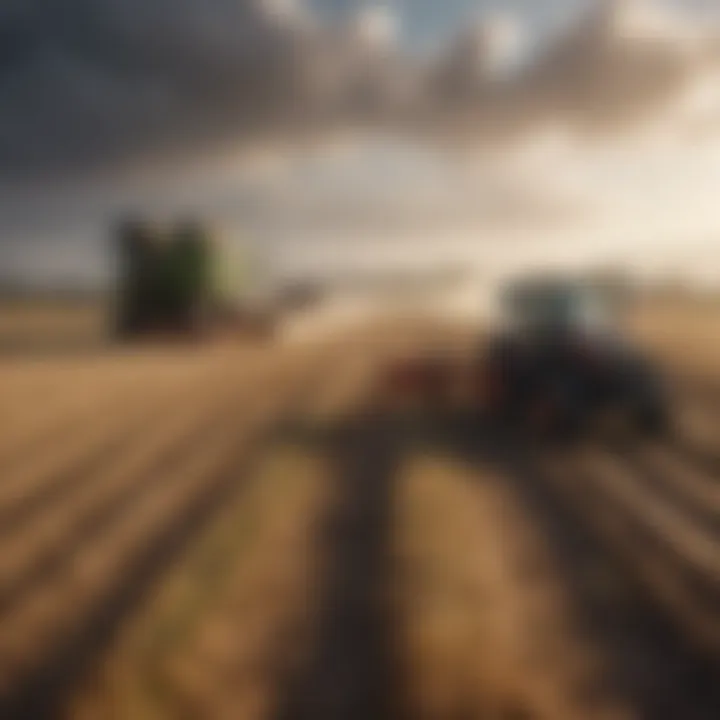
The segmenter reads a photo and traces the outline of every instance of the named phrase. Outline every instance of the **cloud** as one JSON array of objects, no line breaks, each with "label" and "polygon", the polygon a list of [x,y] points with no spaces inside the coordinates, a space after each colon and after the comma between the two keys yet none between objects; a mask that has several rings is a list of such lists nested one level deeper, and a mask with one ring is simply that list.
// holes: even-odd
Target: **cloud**
[{"label": "cloud", "polygon": [[617,133],[639,124],[650,123],[680,100],[701,76],[712,75],[720,81],[717,34],[704,28],[689,16],[674,14],[649,0],[609,0],[599,4],[578,23],[522,64],[519,71],[499,82],[492,72],[492,36],[484,24],[461,34],[438,64],[429,104],[440,127],[446,122],[446,132],[455,139],[484,140],[493,143],[547,127],[562,126],[574,134],[589,136]]},{"label": "cloud", "polygon": [[398,26],[398,19],[388,6],[378,5],[369,5],[361,8],[354,18],[352,26],[359,41],[373,47],[385,48],[394,44],[397,38]]},{"label": "cloud", "polygon": [[682,18],[671,18],[656,5],[644,0],[612,0],[601,7],[546,54],[528,74],[518,89],[520,98],[533,114],[565,120],[581,130],[602,131],[613,130],[639,120],[648,119],[661,108],[676,99],[686,85],[710,63],[708,41],[698,29],[684,23]]},{"label": "cloud", "polygon": [[269,123],[280,126],[293,122],[293,115],[306,111],[308,64],[313,60],[313,32],[289,3],[231,0],[68,0],[60,6],[51,0],[11,4],[3,0],[0,29],[0,167],[7,173],[121,160],[126,154],[170,148],[217,134],[244,133]]},{"label": "cloud", "polygon": [[719,39],[685,18],[662,12],[648,0],[606,1],[565,34],[517,65],[522,34],[512,17],[493,18],[470,26],[449,43],[432,63],[403,54],[397,42],[398,20],[385,6],[362,8],[346,27],[326,27],[297,0],[64,0],[0,0],[0,178],[64,175],[166,155],[200,152],[210,143],[249,142],[260,136],[287,138],[323,135],[330,128],[358,125],[489,144],[532,132],[545,124],[560,124],[580,134],[614,133],[650,119],[683,96],[699,76],[718,65]]}]

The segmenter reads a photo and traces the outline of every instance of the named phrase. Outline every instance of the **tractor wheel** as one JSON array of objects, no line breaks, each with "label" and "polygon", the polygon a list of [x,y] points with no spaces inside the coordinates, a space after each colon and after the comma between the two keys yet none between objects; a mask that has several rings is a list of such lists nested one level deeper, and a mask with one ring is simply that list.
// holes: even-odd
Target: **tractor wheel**
[{"label": "tractor wheel", "polygon": [[530,405],[530,430],[537,439],[564,442],[571,442],[580,438],[586,429],[586,405],[585,400],[579,389],[570,384],[563,382],[559,382],[546,391],[542,391],[535,397]]},{"label": "tractor wheel", "polygon": [[636,415],[635,423],[637,428],[642,435],[653,438],[664,438],[671,434],[672,428],[670,416],[666,408],[654,405],[640,408]]}]

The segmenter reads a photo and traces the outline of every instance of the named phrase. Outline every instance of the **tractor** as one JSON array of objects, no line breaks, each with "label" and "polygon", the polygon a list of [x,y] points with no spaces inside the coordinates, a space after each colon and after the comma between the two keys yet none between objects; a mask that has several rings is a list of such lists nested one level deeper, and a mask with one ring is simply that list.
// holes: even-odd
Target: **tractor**
[{"label": "tractor", "polygon": [[492,425],[544,436],[577,438],[600,428],[623,428],[645,435],[658,436],[670,431],[671,419],[668,383],[658,367],[622,330],[610,302],[601,290],[584,280],[557,276],[534,275],[517,278],[507,283],[498,296],[498,314],[491,327],[478,332],[477,350],[462,367],[453,357],[433,352],[395,362],[385,380],[387,393],[415,399],[415,406],[432,413],[449,412],[459,384],[469,393],[471,415]]}]

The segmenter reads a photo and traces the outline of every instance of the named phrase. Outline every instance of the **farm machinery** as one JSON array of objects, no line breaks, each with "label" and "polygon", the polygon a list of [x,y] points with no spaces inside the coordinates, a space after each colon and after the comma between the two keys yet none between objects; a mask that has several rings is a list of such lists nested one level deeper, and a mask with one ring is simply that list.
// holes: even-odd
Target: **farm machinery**
[{"label": "farm machinery", "polygon": [[622,331],[603,292],[583,281],[560,277],[536,276],[519,278],[506,285],[498,298],[499,317],[491,327],[478,332],[477,349],[463,362],[449,353],[433,351],[401,359],[393,364],[384,379],[384,395],[430,414],[447,413],[462,408],[476,418],[494,425],[549,436],[578,437],[598,428],[620,427],[648,435],[661,435],[670,429],[670,405],[667,385],[658,367]]},{"label": "farm machinery", "polygon": [[123,222],[118,229],[117,242],[119,272],[114,320],[116,335],[125,340],[151,336],[202,337],[212,334],[231,332],[253,337],[267,337],[273,334],[275,323],[274,309],[265,303],[238,295],[246,278],[229,277],[230,260],[220,252],[220,248],[203,225],[194,221],[186,221],[168,230],[133,220]]}]

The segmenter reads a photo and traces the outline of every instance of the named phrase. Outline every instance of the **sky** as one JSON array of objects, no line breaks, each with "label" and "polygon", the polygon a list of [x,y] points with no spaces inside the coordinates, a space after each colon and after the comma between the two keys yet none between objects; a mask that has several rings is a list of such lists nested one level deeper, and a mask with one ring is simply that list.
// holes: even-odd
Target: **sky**
[{"label": "sky", "polygon": [[[520,18],[536,32],[544,34],[568,22],[575,15],[591,5],[592,0],[480,0],[446,0],[442,3],[435,0],[395,0],[385,4],[397,18],[398,33],[402,42],[412,47],[435,47],[454,35],[462,25],[470,20],[498,14],[510,14]],[[313,0],[310,4],[316,11],[333,20],[345,19],[364,4],[356,0]]]},{"label": "sky", "polygon": [[99,0],[0,0],[0,277],[82,280],[108,274],[111,219],[129,211],[163,219],[191,212],[207,217],[230,242],[260,247],[286,268],[332,269],[360,264],[435,265],[454,262],[493,271],[524,263],[614,261],[661,270],[681,267],[712,278],[720,275],[720,205],[715,201],[720,178],[720,2],[713,0],[401,0],[379,3],[347,0]]}]

